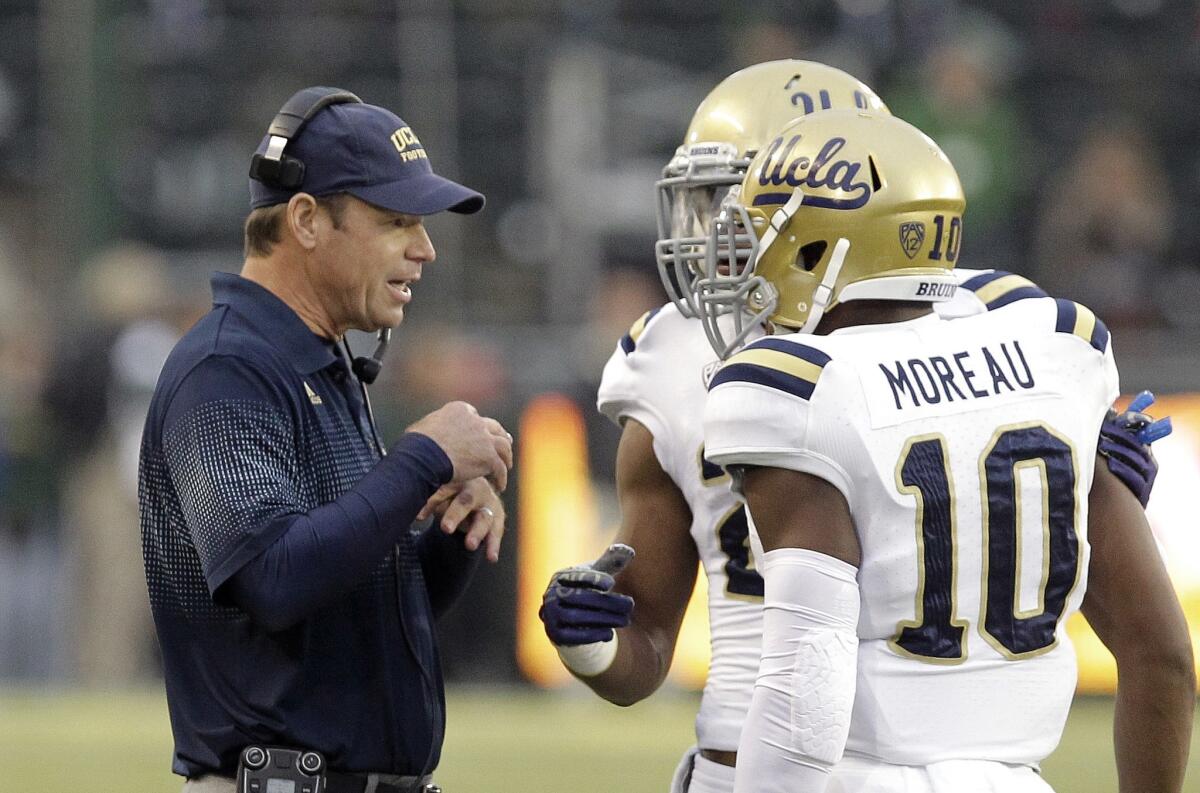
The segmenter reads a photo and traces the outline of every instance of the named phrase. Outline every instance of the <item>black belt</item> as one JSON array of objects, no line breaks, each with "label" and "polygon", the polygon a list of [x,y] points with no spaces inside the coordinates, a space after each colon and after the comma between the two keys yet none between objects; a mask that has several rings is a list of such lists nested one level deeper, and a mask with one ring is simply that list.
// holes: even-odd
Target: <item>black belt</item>
[{"label": "black belt", "polygon": [[736,766],[737,751],[719,750],[701,749],[699,754],[711,762],[731,767]]},{"label": "black belt", "polygon": [[[348,773],[329,771],[326,775],[325,793],[363,793],[369,790],[370,774]],[[379,781],[373,789],[374,793],[440,793],[440,789],[431,783],[431,776],[420,780],[416,776],[408,777],[400,776],[397,781],[389,782]]]}]

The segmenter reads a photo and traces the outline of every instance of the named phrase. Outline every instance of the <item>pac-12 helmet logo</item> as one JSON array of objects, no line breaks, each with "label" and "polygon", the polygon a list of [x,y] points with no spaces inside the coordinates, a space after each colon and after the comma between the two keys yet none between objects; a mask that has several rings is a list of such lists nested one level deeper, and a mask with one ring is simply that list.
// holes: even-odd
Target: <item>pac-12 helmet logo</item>
[{"label": "pac-12 helmet logo", "polygon": [[902,222],[899,227],[899,236],[901,246],[908,258],[913,259],[923,244],[925,237],[925,223],[918,221]]},{"label": "pac-12 helmet logo", "polygon": [[[842,137],[832,137],[824,143],[813,158],[803,155],[792,156],[793,151],[802,138],[799,134],[791,136],[785,147],[783,137],[777,137],[768,147],[758,175],[758,183],[764,187],[768,185],[805,188],[802,205],[843,210],[856,209],[866,204],[872,194],[869,181],[855,181],[864,163],[835,158],[848,142]],[[786,193],[761,193],[754,198],[753,205],[785,203],[791,195],[790,191]],[[828,190],[840,194],[836,196],[813,193],[809,190]]]}]

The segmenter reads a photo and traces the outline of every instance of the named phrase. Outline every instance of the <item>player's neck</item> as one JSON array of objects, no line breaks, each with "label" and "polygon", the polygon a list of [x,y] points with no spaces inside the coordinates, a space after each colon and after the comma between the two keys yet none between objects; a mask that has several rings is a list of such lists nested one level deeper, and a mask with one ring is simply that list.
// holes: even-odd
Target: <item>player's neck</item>
[{"label": "player's neck", "polygon": [[933,309],[931,303],[917,302],[873,300],[860,300],[838,305],[821,319],[815,331],[815,335],[826,335],[841,328],[857,326],[894,323],[908,321],[932,313]]}]

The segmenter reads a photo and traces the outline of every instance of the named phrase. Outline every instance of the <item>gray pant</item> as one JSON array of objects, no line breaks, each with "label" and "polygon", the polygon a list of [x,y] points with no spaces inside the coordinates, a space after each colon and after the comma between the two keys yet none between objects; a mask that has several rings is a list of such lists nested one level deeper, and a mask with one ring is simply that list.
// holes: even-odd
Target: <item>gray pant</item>
[{"label": "gray pant", "polygon": [[[213,774],[209,774],[196,778],[187,780],[181,793],[236,793],[236,783],[234,779]],[[415,777],[373,773],[367,775],[368,781],[363,793],[375,793],[376,787],[381,782],[407,789],[412,786],[415,781]],[[431,783],[433,777],[426,777],[423,781],[426,785]]]}]

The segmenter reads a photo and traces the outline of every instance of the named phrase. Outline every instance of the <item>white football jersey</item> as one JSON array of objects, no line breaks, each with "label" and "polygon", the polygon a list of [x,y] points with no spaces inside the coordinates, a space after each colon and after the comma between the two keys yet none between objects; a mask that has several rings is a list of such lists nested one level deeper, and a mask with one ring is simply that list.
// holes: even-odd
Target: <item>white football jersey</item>
[{"label": "white football jersey", "polygon": [[[762,584],[747,545],[748,526],[742,500],[730,490],[729,479],[719,467],[702,460],[704,406],[708,381],[719,365],[698,320],[683,317],[672,303],[641,317],[620,341],[605,368],[598,394],[598,410],[619,425],[624,418],[634,418],[652,433],[657,460],[677,485],[691,509],[693,519],[690,531],[709,584],[708,602],[711,639],[711,664],[696,723],[698,743],[702,748],[735,751],[750,703],[760,655]],[[955,270],[963,286],[953,300],[937,304],[938,315],[950,318],[980,313],[993,301],[1014,295],[1027,298],[1036,287],[1021,277],[999,271]]]},{"label": "white football jersey", "polygon": [[904,323],[846,328],[826,336],[794,335],[761,338],[728,360],[713,379],[705,416],[707,456],[716,463],[768,465],[807,472],[835,484],[847,500],[861,545],[859,640],[857,690],[846,751],[897,764],[920,765],[958,758],[1036,765],[1057,746],[1077,679],[1074,652],[1063,625],[1083,599],[1088,561],[1087,506],[1100,423],[1119,389],[1107,331],[1090,310],[1073,302],[1029,295],[1026,299],[947,323],[932,315]]},{"label": "white football jersey", "polygon": [[709,585],[708,605],[711,635],[711,663],[696,722],[698,744],[704,748],[735,751],[752,694],[761,645],[763,581],[752,565],[747,539],[749,530],[744,505],[730,490],[728,477],[720,468],[703,460],[703,415],[708,379],[720,364],[697,320],[683,317],[672,303],[641,318],[621,340],[605,368],[598,395],[599,410],[617,423],[630,417],[647,427],[653,437],[653,448],[660,464],[681,491],[692,512],[691,534]]}]

